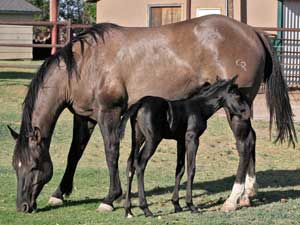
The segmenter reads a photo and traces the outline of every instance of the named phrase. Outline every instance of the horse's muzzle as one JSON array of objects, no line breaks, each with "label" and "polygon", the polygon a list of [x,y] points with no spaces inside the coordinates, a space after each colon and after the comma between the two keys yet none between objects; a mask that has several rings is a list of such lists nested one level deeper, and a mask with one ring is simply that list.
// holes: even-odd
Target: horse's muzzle
[{"label": "horse's muzzle", "polygon": [[32,213],[35,209],[36,211],[37,205],[35,202],[31,205],[29,203],[25,202],[23,202],[20,207],[17,208],[17,211],[27,213]]}]

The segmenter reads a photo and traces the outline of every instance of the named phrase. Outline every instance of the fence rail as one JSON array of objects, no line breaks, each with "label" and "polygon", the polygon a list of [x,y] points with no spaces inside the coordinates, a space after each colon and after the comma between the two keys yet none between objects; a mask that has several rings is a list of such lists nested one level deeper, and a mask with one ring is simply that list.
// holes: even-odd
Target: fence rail
[{"label": "fence rail", "polygon": [[[269,36],[275,48],[282,67],[285,78],[289,87],[300,88],[300,29],[292,28],[285,28],[263,27],[255,27],[255,29],[266,32]],[[28,22],[12,21],[6,21],[0,20],[0,25],[9,25],[32,26],[39,26],[54,27],[54,26],[65,29],[66,35],[66,39],[64,43],[56,44],[33,44],[11,43],[0,43],[0,46],[5,47],[12,47],[55,48],[60,48],[70,41],[72,37],[73,30],[78,29],[85,29],[91,27],[91,25],[85,24],[71,24],[70,20],[62,22],[32,21]],[[0,64],[0,68],[7,67],[32,68],[35,66],[29,65],[16,65]]]}]

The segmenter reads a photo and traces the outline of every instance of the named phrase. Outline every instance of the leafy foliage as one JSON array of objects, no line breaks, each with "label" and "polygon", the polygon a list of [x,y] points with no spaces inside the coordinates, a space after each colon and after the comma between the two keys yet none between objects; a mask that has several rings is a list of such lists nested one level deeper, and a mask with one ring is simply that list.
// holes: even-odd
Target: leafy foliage
[{"label": "leafy foliage", "polygon": [[[73,23],[80,23],[91,24],[96,22],[96,4],[90,3],[86,3],[82,0],[59,0],[59,20],[66,20],[71,19],[72,24]],[[41,13],[34,16],[34,20],[39,21],[45,21],[49,20],[49,9],[50,5],[49,0],[28,0],[28,2],[41,9]]]}]

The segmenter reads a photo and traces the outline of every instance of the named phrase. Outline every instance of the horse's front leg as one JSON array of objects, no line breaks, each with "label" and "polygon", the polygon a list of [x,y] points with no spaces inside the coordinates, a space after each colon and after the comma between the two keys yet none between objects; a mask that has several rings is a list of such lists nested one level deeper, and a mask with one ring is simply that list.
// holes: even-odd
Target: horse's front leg
[{"label": "horse's front leg", "polygon": [[186,189],[186,202],[187,206],[192,213],[197,213],[198,211],[197,207],[193,204],[192,197],[192,187],[195,174],[196,166],[196,157],[197,151],[199,144],[199,136],[194,132],[188,131],[185,136],[186,149],[187,153],[187,167],[188,177]]},{"label": "horse's front leg", "polygon": [[[231,123],[231,127],[236,139],[237,144],[237,148],[239,155],[239,163],[236,177],[235,181],[230,197],[226,201],[223,206],[221,210],[226,212],[236,210],[238,204],[238,200],[240,200],[245,191],[245,179],[248,171],[248,176],[252,177],[253,181],[255,181],[255,156],[253,150],[255,153],[255,133],[252,128],[250,120],[242,120],[237,117],[232,117]],[[245,199],[242,201],[249,201],[248,195],[244,195]]]},{"label": "horse's front leg", "polygon": [[73,185],[73,180],[77,165],[82,155],[89,140],[94,129],[96,123],[95,123],[77,115],[74,115],[73,126],[73,137],[71,145],[68,156],[66,169],[62,179],[59,185],[56,190],[52,195],[49,200],[48,204],[55,205],[62,204],[63,202],[64,195],[70,195],[72,191]]},{"label": "horse's front leg", "polygon": [[108,110],[103,110],[99,113],[99,117],[98,124],[99,124],[104,143],[106,160],[109,171],[110,181],[109,192],[103,201],[98,208],[97,211],[101,212],[104,211],[113,211],[113,202],[122,195],[122,191],[121,184],[119,176],[118,164],[119,154],[119,147],[120,141],[117,135],[116,128],[117,130],[118,123],[120,119],[121,112],[121,108],[116,108]]}]

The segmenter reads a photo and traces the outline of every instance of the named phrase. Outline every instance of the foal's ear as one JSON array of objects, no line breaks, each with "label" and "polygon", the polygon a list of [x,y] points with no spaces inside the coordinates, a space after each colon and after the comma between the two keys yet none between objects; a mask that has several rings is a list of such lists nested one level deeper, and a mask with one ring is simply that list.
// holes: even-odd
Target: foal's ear
[{"label": "foal's ear", "polygon": [[238,77],[238,75],[235,75],[230,81],[231,84],[235,84],[236,81]]},{"label": "foal's ear", "polygon": [[19,134],[15,131],[8,125],[7,126],[10,132],[12,137],[13,137],[14,140],[17,140],[19,136]]}]

